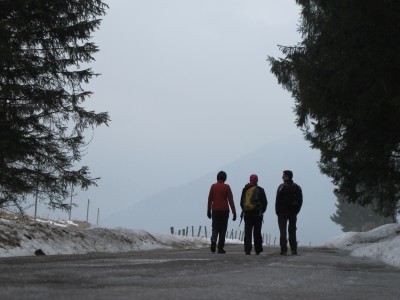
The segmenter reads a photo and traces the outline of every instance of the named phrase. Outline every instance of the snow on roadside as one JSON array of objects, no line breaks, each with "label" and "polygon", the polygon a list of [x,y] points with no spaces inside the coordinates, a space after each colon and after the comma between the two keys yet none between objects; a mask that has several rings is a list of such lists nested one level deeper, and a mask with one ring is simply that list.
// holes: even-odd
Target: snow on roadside
[{"label": "snow on roadside", "polygon": [[348,250],[352,256],[361,257],[367,257],[379,260],[393,266],[400,267],[400,224],[387,224],[366,232],[347,232],[340,235],[327,242],[322,246]]},{"label": "snow on roadside", "polygon": [[184,237],[168,234],[151,234],[143,230],[114,229],[98,228],[90,228],[82,230],[77,229],[75,224],[69,224],[67,226],[62,222],[46,222],[40,221],[36,222],[32,221],[25,222],[0,219],[0,257],[21,256],[34,255],[35,251],[41,249],[46,255],[69,254],[84,254],[92,252],[123,252],[165,248],[177,248],[190,249],[204,247],[209,243],[205,239],[197,238]]}]

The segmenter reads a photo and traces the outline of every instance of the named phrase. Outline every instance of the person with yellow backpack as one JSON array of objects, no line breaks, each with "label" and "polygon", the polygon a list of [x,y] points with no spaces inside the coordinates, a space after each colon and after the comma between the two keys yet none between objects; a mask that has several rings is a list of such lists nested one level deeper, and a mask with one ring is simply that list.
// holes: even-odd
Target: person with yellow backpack
[{"label": "person with yellow backpack", "polygon": [[257,256],[263,251],[262,242],[262,236],[261,232],[263,220],[263,215],[266,211],[268,202],[265,191],[262,187],[258,186],[258,177],[256,174],[252,174],[250,177],[249,183],[245,185],[242,191],[240,204],[242,209],[241,217],[245,218],[244,219],[244,250],[247,255],[250,255],[252,250],[252,238],[254,235],[254,249]]}]

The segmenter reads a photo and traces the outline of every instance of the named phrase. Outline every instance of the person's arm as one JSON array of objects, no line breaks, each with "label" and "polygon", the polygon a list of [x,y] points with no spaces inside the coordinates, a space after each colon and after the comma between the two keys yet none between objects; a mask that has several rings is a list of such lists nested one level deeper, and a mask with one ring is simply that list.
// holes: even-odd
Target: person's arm
[{"label": "person's arm", "polygon": [[212,185],[209,192],[207,207],[207,217],[210,218],[211,218],[211,210],[213,199],[213,185]]},{"label": "person's arm", "polygon": [[301,187],[298,185],[299,201],[299,207],[297,213],[299,213],[301,209],[303,202],[303,195]]},{"label": "person's arm", "polygon": [[229,185],[227,185],[228,189],[228,195],[227,193],[228,201],[229,205],[233,214],[236,214],[236,211],[234,203],[233,196],[231,189]]},{"label": "person's arm", "polygon": [[275,206],[275,211],[277,215],[279,212],[279,206],[281,201],[282,193],[282,183],[278,188],[277,190]]},{"label": "person's arm", "polygon": [[267,208],[268,202],[266,194],[264,189],[261,188],[261,195],[262,207],[262,211],[264,214]]},{"label": "person's arm", "polygon": [[245,194],[244,190],[246,189],[243,189],[241,195],[240,200],[240,204],[242,211],[244,208],[244,204]]}]

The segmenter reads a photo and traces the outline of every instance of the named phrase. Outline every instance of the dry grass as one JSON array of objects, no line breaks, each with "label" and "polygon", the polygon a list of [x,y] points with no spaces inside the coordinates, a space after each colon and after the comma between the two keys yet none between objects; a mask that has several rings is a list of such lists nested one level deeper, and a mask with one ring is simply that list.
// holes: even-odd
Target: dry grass
[{"label": "dry grass", "polygon": [[17,221],[24,221],[29,220],[29,217],[25,215],[26,216],[23,216],[19,214],[15,214],[11,213],[1,210],[0,211],[0,218],[3,219]]},{"label": "dry grass", "polygon": [[[20,222],[30,222],[34,220],[34,218],[33,217],[28,215],[14,214],[0,209],[0,219],[2,219]],[[74,228],[79,230],[86,229],[91,227],[91,224],[85,221],[73,220],[72,219],[73,224],[68,224],[68,222],[63,220],[59,221],[51,220],[43,218],[39,218],[40,221],[49,222],[59,223],[67,226],[71,228]]]}]

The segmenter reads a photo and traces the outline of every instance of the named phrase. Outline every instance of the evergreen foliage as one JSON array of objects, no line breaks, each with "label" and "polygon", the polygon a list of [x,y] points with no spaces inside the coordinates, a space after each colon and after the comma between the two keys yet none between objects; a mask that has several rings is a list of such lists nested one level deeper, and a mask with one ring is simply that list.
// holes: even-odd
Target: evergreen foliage
[{"label": "evergreen foliage", "polygon": [[70,196],[73,186],[85,189],[96,184],[97,178],[91,178],[88,166],[76,167],[79,162],[87,144],[83,135],[86,130],[110,122],[107,112],[97,113],[85,110],[82,103],[92,94],[81,86],[88,83],[92,77],[99,75],[86,67],[94,59],[92,55],[98,51],[97,45],[90,41],[92,32],[99,27],[101,21],[98,17],[104,15],[108,7],[100,0],[0,0],[0,207],[8,206],[21,207],[28,197],[36,196],[45,201],[53,209],[69,209],[66,199]]},{"label": "evergreen foliage", "polygon": [[330,217],[333,222],[341,226],[342,231],[347,232],[351,231],[358,232],[367,231],[385,224],[393,223],[391,217],[385,217],[374,211],[372,205],[362,206],[356,203],[350,203],[344,199],[346,198],[339,196],[341,195],[336,194],[337,198],[337,202],[335,205],[337,209],[335,214]]},{"label": "evergreen foliage", "polygon": [[279,46],[285,58],[268,58],[272,72],[284,88],[291,92],[295,102],[296,123],[303,131],[312,148],[319,149],[321,153],[319,165],[322,172],[331,177],[338,193],[345,196],[348,201],[366,205],[380,199],[375,205],[383,215],[390,216],[395,220],[399,207],[400,185],[400,59],[397,48],[400,43],[400,0],[367,0],[363,1],[349,0],[296,0],[301,7],[301,19],[299,30],[303,40],[295,46]]}]

